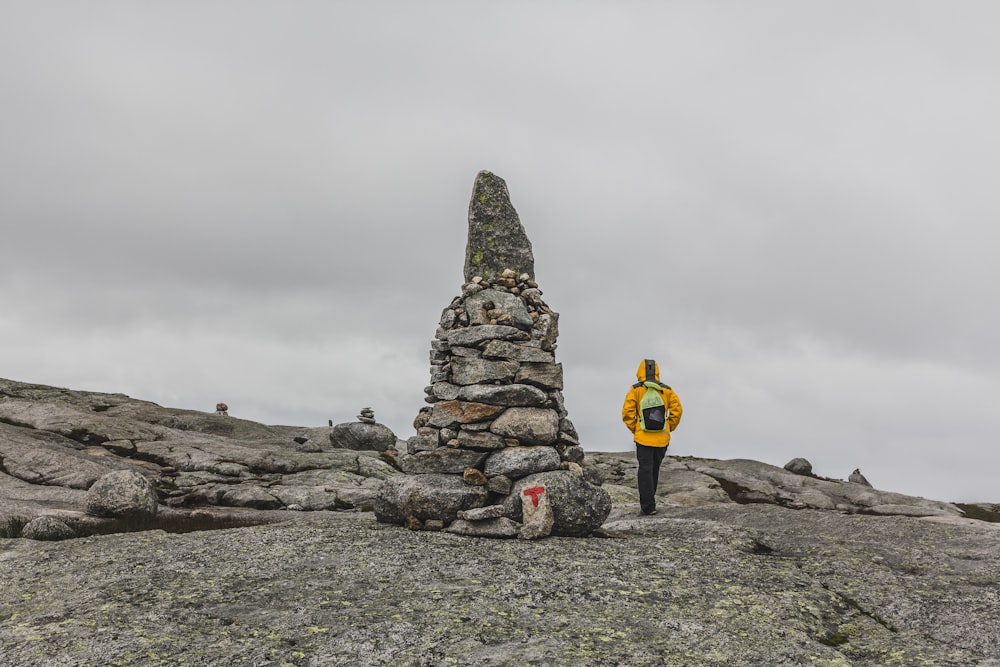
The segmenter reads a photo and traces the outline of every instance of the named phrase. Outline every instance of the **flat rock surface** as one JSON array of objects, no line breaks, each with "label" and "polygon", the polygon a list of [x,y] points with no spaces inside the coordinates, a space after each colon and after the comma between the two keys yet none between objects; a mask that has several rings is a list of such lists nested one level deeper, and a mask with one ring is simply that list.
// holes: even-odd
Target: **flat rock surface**
[{"label": "flat rock surface", "polygon": [[1000,665],[1000,625],[995,614],[1000,597],[1000,534],[992,524],[954,525],[907,517],[873,517],[763,505],[714,504],[706,507],[665,509],[655,517],[637,517],[635,508],[616,508],[605,526],[625,539],[548,538],[537,542],[466,537],[378,524],[369,513],[312,513],[306,520],[246,528],[178,534],[155,531],[45,543],[19,539],[0,540],[0,665],[229,664],[266,665],[860,665]]}]

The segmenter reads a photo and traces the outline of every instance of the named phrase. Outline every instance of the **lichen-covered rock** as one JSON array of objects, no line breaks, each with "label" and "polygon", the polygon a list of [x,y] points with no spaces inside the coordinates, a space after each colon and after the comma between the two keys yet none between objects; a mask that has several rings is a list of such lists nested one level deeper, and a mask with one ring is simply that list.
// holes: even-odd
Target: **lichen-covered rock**
[{"label": "lichen-covered rock", "polygon": [[557,363],[533,362],[522,362],[515,376],[515,382],[538,386],[545,390],[563,390],[563,378],[562,365]]},{"label": "lichen-covered rock", "polygon": [[550,401],[547,394],[539,388],[526,384],[488,385],[476,385],[462,387],[458,393],[458,397],[465,401],[471,401],[506,407],[543,407]]},{"label": "lichen-covered rock", "polygon": [[488,455],[487,453],[453,448],[438,448],[431,451],[419,452],[404,458],[401,465],[405,474],[448,473],[462,475],[467,468],[480,468]]},{"label": "lichen-covered rock", "polygon": [[512,538],[517,536],[520,528],[519,524],[506,517],[476,521],[471,521],[460,519],[453,522],[445,528],[445,532],[468,536],[498,538]]},{"label": "lichen-covered rock", "polygon": [[447,524],[455,520],[459,511],[485,506],[487,495],[486,487],[469,485],[464,482],[461,476],[444,474],[399,475],[386,481],[380,489],[374,505],[375,516],[379,522],[405,525],[407,517],[414,517],[422,521],[429,519],[438,519]]},{"label": "lichen-covered rock", "polygon": [[489,430],[504,437],[514,438],[524,445],[553,445],[558,438],[559,418],[557,412],[549,409],[516,407],[506,409],[492,424]]},{"label": "lichen-covered rock", "polygon": [[601,526],[610,513],[612,505],[610,496],[603,488],[592,485],[580,476],[567,471],[553,471],[533,474],[516,481],[511,493],[505,502],[507,509],[506,515],[519,522],[523,519],[522,494],[526,488],[544,487],[552,507],[553,518],[552,535],[576,537],[587,536]]},{"label": "lichen-covered rock", "polygon": [[461,328],[450,331],[447,335],[447,342],[453,346],[477,346],[492,340],[511,341],[525,341],[531,338],[530,334],[512,326],[500,325],[485,325],[473,327]]},{"label": "lichen-covered rock", "polygon": [[21,538],[44,541],[55,541],[73,538],[75,535],[74,531],[62,521],[52,516],[40,516],[28,522],[23,528],[21,534]]},{"label": "lichen-covered rock", "polygon": [[483,358],[491,358],[506,359],[521,362],[545,362],[550,363],[554,362],[554,356],[552,352],[543,350],[539,347],[531,347],[501,340],[491,340],[483,347],[482,354]]},{"label": "lichen-covered rock", "polygon": [[456,357],[451,362],[451,374],[452,382],[459,385],[472,385],[485,382],[499,381],[503,382],[513,380],[520,365],[516,362],[501,360],[489,360],[466,357]]},{"label": "lichen-covered rock", "polygon": [[87,494],[86,512],[99,517],[114,517],[152,515],[156,514],[158,507],[157,495],[153,484],[140,473],[129,470],[119,470],[104,475],[92,485]]},{"label": "lichen-covered rock", "polygon": [[506,448],[492,453],[486,460],[483,470],[487,477],[504,476],[513,479],[517,479],[535,473],[558,469],[561,461],[559,456],[554,448],[542,446],[527,446]]},{"label": "lichen-covered rock", "polygon": [[454,401],[440,401],[434,404],[428,424],[433,427],[442,428],[460,424],[468,424],[492,419],[503,411],[503,406],[489,405],[483,403],[462,401]]},{"label": "lichen-covered rock", "polygon": [[485,431],[473,431],[461,430],[457,437],[458,447],[467,449],[490,450],[503,449],[506,445],[505,438],[496,434]]},{"label": "lichen-covered rock", "polygon": [[330,431],[329,438],[332,446],[345,449],[383,452],[388,450],[396,444],[396,436],[387,426],[377,423],[366,423],[358,421],[338,424]]},{"label": "lichen-covered rock", "polygon": [[244,507],[265,510],[277,509],[282,506],[282,502],[266,490],[258,486],[244,484],[235,487],[225,492],[222,499],[222,504],[234,507]]},{"label": "lichen-covered rock", "polygon": [[478,275],[490,280],[501,275],[507,269],[534,276],[534,261],[531,244],[510,201],[510,197],[505,180],[487,171],[481,171],[476,177],[470,202],[468,219],[469,227],[464,272],[466,283]]}]

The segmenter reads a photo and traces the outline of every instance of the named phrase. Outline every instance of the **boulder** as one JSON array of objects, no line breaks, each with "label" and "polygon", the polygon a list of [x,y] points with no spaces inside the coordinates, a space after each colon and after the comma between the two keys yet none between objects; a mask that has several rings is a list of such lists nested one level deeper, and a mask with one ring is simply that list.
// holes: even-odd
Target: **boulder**
[{"label": "boulder", "polygon": [[495,405],[488,405],[483,403],[460,401],[441,401],[434,404],[428,424],[432,427],[443,428],[457,424],[468,424],[491,419],[503,411],[503,407]]},{"label": "boulder", "polygon": [[329,439],[333,447],[355,450],[383,452],[394,447],[396,440],[396,436],[387,426],[377,423],[349,422],[335,425],[329,434]]},{"label": "boulder", "polygon": [[404,473],[409,474],[444,473],[463,474],[467,468],[481,468],[488,454],[482,452],[446,447],[442,447],[434,450],[421,452],[405,457],[401,463]]},{"label": "boulder", "polygon": [[812,476],[812,466],[810,462],[803,458],[794,458],[784,465],[784,469],[796,474],[807,476]]},{"label": "boulder", "polygon": [[532,362],[522,362],[515,376],[515,382],[538,386],[545,390],[563,390],[563,376],[562,365],[558,363]]},{"label": "boulder", "polygon": [[473,401],[493,405],[508,407],[543,407],[549,403],[549,397],[543,390],[527,384],[489,385],[476,385],[462,387],[456,396],[464,401]]},{"label": "boulder", "polygon": [[87,492],[86,505],[87,513],[100,517],[149,516],[156,514],[158,507],[157,495],[153,484],[141,474],[130,470],[119,470],[104,475],[93,484]]},{"label": "boulder", "polygon": [[505,438],[487,431],[480,431],[478,432],[463,430],[458,433],[458,447],[468,449],[494,450],[506,447]]},{"label": "boulder", "polygon": [[456,357],[451,360],[451,374],[452,382],[459,385],[471,385],[486,382],[513,380],[518,370],[519,365],[517,362],[501,360],[489,360],[466,357]]},{"label": "boulder", "polygon": [[456,520],[458,512],[484,506],[487,498],[486,487],[467,485],[460,476],[445,474],[400,475],[386,481],[380,488],[374,504],[375,517],[379,522],[405,525],[407,517],[414,517],[421,521],[436,519],[448,524]]},{"label": "boulder", "polygon": [[505,476],[512,479],[516,479],[536,473],[559,469],[561,461],[558,453],[553,447],[537,446],[530,447],[511,447],[494,452],[487,458],[483,470],[487,477]]},{"label": "boulder", "polygon": [[557,412],[549,409],[516,407],[509,408],[493,421],[490,430],[500,436],[517,439],[522,445],[551,445],[556,442],[559,430],[559,418]]},{"label": "boulder", "polygon": [[523,520],[522,495],[525,490],[536,487],[544,487],[552,507],[553,521],[551,534],[558,536],[580,537],[589,535],[601,526],[610,513],[612,505],[610,495],[603,488],[592,485],[583,478],[568,471],[552,471],[530,475],[515,482],[513,490],[505,502],[507,509],[506,515],[517,521]]},{"label": "boulder", "polygon": [[28,522],[23,528],[21,533],[21,537],[27,539],[46,541],[55,541],[73,538],[75,535],[74,531],[62,521],[54,517],[45,515],[38,517]]}]

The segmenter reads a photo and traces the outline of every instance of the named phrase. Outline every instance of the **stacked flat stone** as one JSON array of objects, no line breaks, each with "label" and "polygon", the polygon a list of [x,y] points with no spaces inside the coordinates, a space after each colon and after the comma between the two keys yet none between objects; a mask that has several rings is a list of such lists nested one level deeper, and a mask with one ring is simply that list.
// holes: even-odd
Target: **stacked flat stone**
[{"label": "stacked flat stone", "polygon": [[375,417],[373,409],[369,407],[364,407],[366,408],[361,409],[360,413],[357,417],[358,420],[363,423],[373,424],[377,423]]},{"label": "stacked flat stone", "polygon": [[[600,526],[610,509],[608,493],[584,479],[584,453],[564,403],[562,366],[555,360],[559,317],[545,302],[533,275],[532,250],[511,203],[503,180],[483,171],[477,178],[470,207],[465,283],[459,295],[443,310],[430,352],[430,383],[425,389],[426,403],[413,422],[417,433],[407,441],[407,455],[400,460],[405,475],[386,482],[375,507],[378,520],[406,525],[411,528],[441,529],[472,535],[538,538],[548,534],[585,535]],[[523,512],[522,496],[532,501],[531,511]],[[550,484],[556,493],[539,501]]]}]

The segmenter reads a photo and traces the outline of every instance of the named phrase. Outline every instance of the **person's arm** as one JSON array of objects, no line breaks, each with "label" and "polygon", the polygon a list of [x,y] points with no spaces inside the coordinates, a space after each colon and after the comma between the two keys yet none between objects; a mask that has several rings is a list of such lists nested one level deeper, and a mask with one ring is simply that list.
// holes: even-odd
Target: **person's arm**
[{"label": "person's arm", "polygon": [[668,399],[669,417],[668,421],[669,429],[671,432],[675,430],[681,419],[683,409],[676,392],[670,389]]},{"label": "person's arm", "polygon": [[638,412],[637,414],[638,402],[636,396],[636,392],[633,388],[628,393],[625,399],[622,410],[622,420],[631,433],[635,433],[638,423]]}]

